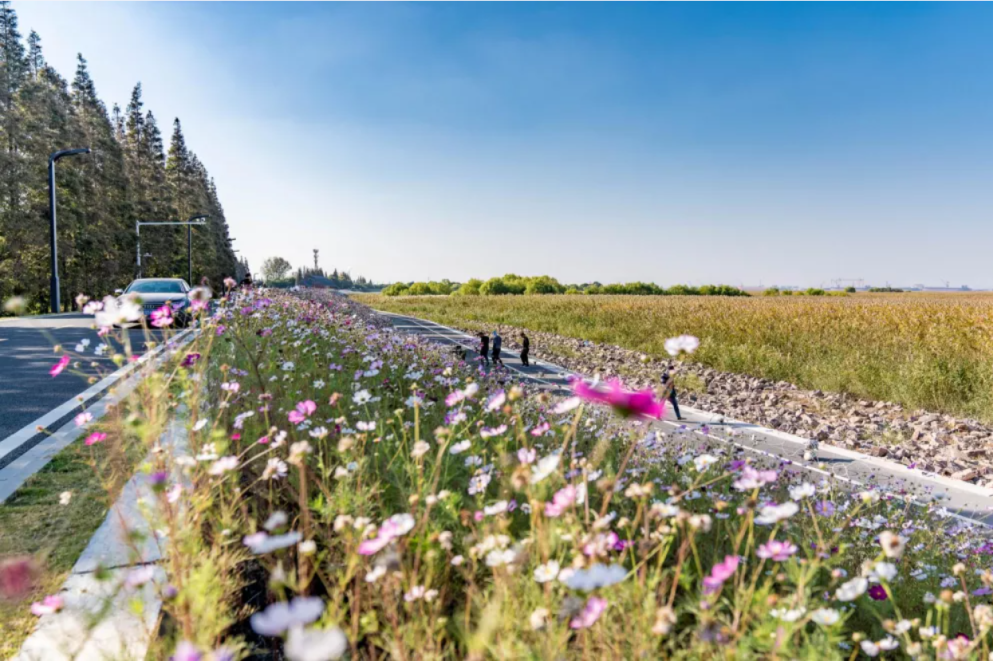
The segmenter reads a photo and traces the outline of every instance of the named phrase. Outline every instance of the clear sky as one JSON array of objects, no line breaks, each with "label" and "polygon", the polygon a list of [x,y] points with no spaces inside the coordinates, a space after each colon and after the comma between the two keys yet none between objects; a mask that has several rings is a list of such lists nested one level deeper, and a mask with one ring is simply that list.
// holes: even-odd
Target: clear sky
[{"label": "clear sky", "polygon": [[271,254],[305,265],[318,247],[322,264],[383,281],[547,273],[566,281],[648,280],[658,282],[819,285],[835,278],[863,278],[875,284],[951,283],[993,287],[993,5],[965,3],[573,4],[14,3],[23,33],[37,29],[49,62],[70,78],[77,51],[88,59],[101,98],[124,105],[136,80],[167,135],[173,116],[181,117],[188,142],[216,179],[237,246],[255,269]]}]

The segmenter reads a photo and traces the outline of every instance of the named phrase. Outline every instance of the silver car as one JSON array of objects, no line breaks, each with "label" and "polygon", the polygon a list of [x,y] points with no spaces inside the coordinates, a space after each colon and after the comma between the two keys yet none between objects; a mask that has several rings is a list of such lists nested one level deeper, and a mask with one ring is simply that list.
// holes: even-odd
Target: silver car
[{"label": "silver car", "polygon": [[168,303],[172,304],[177,325],[186,326],[192,317],[189,312],[191,288],[185,280],[178,278],[141,278],[133,281],[126,290],[117,292],[124,296],[135,297],[142,307],[143,314],[146,319],[150,318],[151,313]]}]

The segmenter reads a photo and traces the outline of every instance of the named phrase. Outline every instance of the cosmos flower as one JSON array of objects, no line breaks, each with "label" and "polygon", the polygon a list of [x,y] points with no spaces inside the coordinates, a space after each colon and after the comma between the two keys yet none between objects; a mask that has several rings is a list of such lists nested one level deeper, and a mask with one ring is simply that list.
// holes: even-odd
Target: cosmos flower
[{"label": "cosmos flower", "polygon": [[151,324],[157,328],[164,328],[172,325],[174,320],[172,315],[173,311],[171,305],[167,303],[161,307],[155,310],[151,314]]},{"label": "cosmos flower", "polygon": [[56,364],[51,367],[48,373],[53,377],[57,376],[64,371],[64,370],[69,364],[71,358],[67,355],[63,355]]},{"label": "cosmos flower", "polygon": [[545,583],[554,580],[558,575],[560,570],[560,566],[558,562],[552,560],[535,568],[533,575],[536,582],[541,583]]},{"label": "cosmos flower", "polygon": [[778,562],[786,561],[791,556],[797,552],[797,546],[787,541],[772,540],[762,545],[757,549],[756,554],[759,558],[766,559],[771,559]]},{"label": "cosmos flower", "polygon": [[868,580],[863,577],[858,577],[850,580],[840,586],[835,594],[835,598],[840,601],[853,601],[866,592],[868,588]]},{"label": "cosmos flower", "polygon": [[691,335],[682,335],[677,337],[667,339],[664,344],[665,350],[673,357],[677,357],[680,353],[684,352],[691,355],[699,346],[699,339]]},{"label": "cosmos flower", "polygon": [[593,625],[607,608],[608,602],[604,599],[593,596],[589,600],[581,612],[574,618],[570,622],[570,628],[575,629],[580,629],[587,628]]},{"label": "cosmos flower", "polygon": [[656,400],[653,392],[650,388],[638,392],[624,390],[619,380],[612,380],[607,384],[608,388],[605,390],[589,385],[583,379],[576,379],[573,383],[573,392],[582,399],[593,402],[606,403],[624,417],[659,419],[664,415],[664,402]]},{"label": "cosmos flower", "polygon": [[553,501],[545,504],[544,512],[546,517],[558,517],[576,502],[577,492],[575,485],[570,484],[557,492],[553,497]]},{"label": "cosmos flower", "polygon": [[557,470],[561,459],[559,454],[554,453],[539,460],[531,474],[530,480],[531,484],[536,484],[542,481]]},{"label": "cosmos flower", "polygon": [[284,647],[284,654],[289,661],[331,661],[342,658],[349,648],[347,638],[342,630],[336,627],[329,629],[304,629],[298,626],[290,628],[288,637]]},{"label": "cosmos flower", "polygon": [[306,400],[298,403],[293,411],[291,411],[288,415],[289,422],[293,424],[299,424],[305,420],[316,411],[316,403],[311,400]]},{"label": "cosmos flower", "polygon": [[405,535],[413,529],[415,522],[413,516],[407,513],[400,513],[392,516],[383,523],[378,530],[376,538],[365,540],[360,543],[358,550],[359,555],[373,555],[383,549],[393,540]]},{"label": "cosmos flower", "polygon": [[769,470],[761,471],[757,470],[751,466],[746,465],[742,470],[738,479],[733,482],[733,487],[739,491],[750,491],[776,481],[777,477],[777,472]]},{"label": "cosmos flower", "polygon": [[616,584],[624,580],[628,573],[624,566],[618,564],[606,565],[597,562],[587,569],[580,569],[576,570],[564,580],[565,584],[572,589],[588,592],[600,588]]},{"label": "cosmos flower", "polygon": [[806,482],[790,488],[789,491],[791,499],[797,501],[814,496],[816,493],[816,488],[812,485]]},{"label": "cosmos flower", "polygon": [[883,531],[879,536],[879,542],[884,554],[888,558],[897,559],[901,557],[907,541],[901,536],[889,531]]},{"label": "cosmos flower", "polygon": [[39,617],[45,615],[52,614],[61,610],[64,606],[64,601],[62,597],[57,595],[50,595],[45,597],[42,601],[32,603],[30,610],[32,614]]},{"label": "cosmos flower", "polygon": [[325,607],[324,602],[318,597],[297,597],[289,602],[279,602],[272,604],[263,611],[251,616],[250,623],[253,630],[260,635],[271,636],[277,636],[292,628],[309,624],[317,620],[323,612]]},{"label": "cosmos flower", "polygon": [[710,575],[704,578],[704,594],[710,594],[719,591],[723,585],[735,572],[739,564],[739,557],[730,555],[725,557],[724,561],[713,566]]},{"label": "cosmos flower", "polygon": [[811,620],[820,625],[825,626],[830,626],[838,622],[840,618],[840,613],[836,610],[828,608],[822,608],[815,611],[811,614]]},{"label": "cosmos flower", "polygon": [[84,443],[87,447],[103,441],[107,438],[107,434],[100,432],[93,432],[85,439]]},{"label": "cosmos flower", "polygon": [[758,515],[755,519],[756,525],[771,525],[780,522],[789,518],[799,511],[799,506],[794,502],[790,501],[777,505],[768,505],[761,508]]},{"label": "cosmos flower", "polygon": [[142,308],[132,296],[125,296],[120,299],[110,296],[103,298],[103,308],[94,312],[95,322],[98,327],[107,328],[126,323],[135,322],[141,319],[143,313]]}]

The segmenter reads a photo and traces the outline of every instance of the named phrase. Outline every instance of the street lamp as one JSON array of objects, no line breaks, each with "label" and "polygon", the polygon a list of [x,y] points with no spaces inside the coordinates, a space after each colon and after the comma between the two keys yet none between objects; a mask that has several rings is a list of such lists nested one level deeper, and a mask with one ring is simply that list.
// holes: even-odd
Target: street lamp
[{"label": "street lamp", "polygon": [[136,246],[138,277],[142,277],[142,267],[140,241],[140,227],[150,225],[184,225],[188,227],[188,263],[189,279],[192,280],[192,257],[191,246],[192,239],[191,228],[195,225],[202,225],[206,224],[206,220],[210,216],[203,214],[191,217],[188,221],[136,221],[136,235],[137,239]]},{"label": "street lamp", "polygon": [[61,157],[82,154],[88,154],[92,152],[89,147],[55,151],[50,155],[48,165],[49,200],[50,204],[50,242],[51,264],[50,297],[51,313],[57,313],[61,311],[60,298],[60,289],[58,273],[57,254],[56,200],[55,177],[55,164]]}]

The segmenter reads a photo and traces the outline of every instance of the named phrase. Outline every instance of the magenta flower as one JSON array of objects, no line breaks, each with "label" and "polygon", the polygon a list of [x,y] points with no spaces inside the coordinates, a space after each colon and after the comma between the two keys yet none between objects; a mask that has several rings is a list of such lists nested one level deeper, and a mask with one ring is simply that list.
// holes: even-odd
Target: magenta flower
[{"label": "magenta flower", "polygon": [[575,486],[570,484],[557,492],[553,497],[553,501],[545,504],[545,515],[549,517],[558,517],[567,509],[575,503],[577,496],[577,490]]},{"label": "magenta flower", "polygon": [[295,410],[290,412],[288,416],[290,422],[294,424],[299,424],[316,411],[316,404],[311,400],[306,400],[297,404]]},{"label": "magenta flower", "polygon": [[722,563],[715,564],[712,568],[710,576],[704,577],[704,592],[708,594],[719,591],[723,585],[724,582],[733,576],[739,564],[739,558],[735,556],[726,556]]},{"label": "magenta flower", "polygon": [[570,629],[580,629],[587,628],[593,625],[607,608],[608,602],[604,599],[599,597],[593,596],[589,600],[581,612],[574,618],[570,622]]},{"label": "magenta flower", "polygon": [[395,515],[385,521],[380,527],[375,538],[366,540],[360,543],[358,550],[359,555],[373,555],[383,549],[393,540],[405,535],[413,529],[415,521],[412,515],[404,513]]},{"label": "magenta flower", "polygon": [[107,433],[98,432],[94,432],[87,437],[84,442],[85,446],[90,446],[104,441],[107,437]]},{"label": "magenta flower", "polygon": [[22,556],[0,561],[0,599],[19,599],[26,595],[33,587],[37,571],[36,567],[32,558],[28,556]]},{"label": "magenta flower", "polygon": [[36,616],[41,616],[57,612],[63,608],[64,604],[63,598],[57,595],[50,595],[45,597],[41,602],[34,602],[30,608],[31,613]]},{"label": "magenta flower", "polygon": [[68,365],[70,361],[70,357],[67,355],[63,355],[56,364],[51,367],[49,372],[52,377],[59,375]]},{"label": "magenta flower", "polygon": [[170,661],[201,661],[203,656],[199,649],[192,643],[184,640],[178,643],[175,649],[174,654],[170,657]]},{"label": "magenta flower", "polygon": [[878,601],[882,601],[886,600],[888,596],[886,590],[882,585],[878,584],[874,584],[869,588],[868,593],[870,597],[874,600]]},{"label": "magenta flower", "polygon": [[798,549],[793,543],[776,540],[772,540],[762,545],[757,549],[756,554],[759,558],[766,559],[770,559],[780,562],[786,561],[789,557],[796,553]]},{"label": "magenta flower", "polygon": [[181,364],[182,367],[192,367],[201,357],[201,353],[192,352],[186,354]]},{"label": "magenta flower", "polygon": [[624,390],[619,380],[614,379],[609,382],[607,391],[602,389],[588,385],[581,379],[575,379],[573,386],[573,392],[583,400],[608,404],[624,417],[634,417],[658,419],[664,415],[664,402],[657,401],[651,389],[636,392]]},{"label": "magenta flower", "polygon": [[151,324],[157,328],[163,328],[173,324],[172,307],[168,303],[152,312],[151,317]]}]

